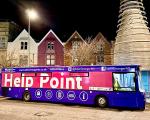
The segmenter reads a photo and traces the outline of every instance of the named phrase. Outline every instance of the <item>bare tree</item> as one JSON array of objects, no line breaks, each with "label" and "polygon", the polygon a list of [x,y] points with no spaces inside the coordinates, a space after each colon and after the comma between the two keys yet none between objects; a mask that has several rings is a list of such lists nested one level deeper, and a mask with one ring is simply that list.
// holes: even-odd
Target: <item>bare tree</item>
[{"label": "bare tree", "polygon": [[[15,52],[15,50],[13,50],[13,51],[8,53],[7,51],[6,53],[6,51],[0,54],[0,60],[1,58],[0,62],[0,66],[1,68],[4,67],[11,67],[16,66]],[[15,62],[15,66],[14,64]]]},{"label": "bare tree", "polygon": [[72,58],[72,64],[70,65],[87,65],[96,64],[96,57],[98,50],[98,41],[94,40],[93,41],[91,37],[89,37],[84,41],[87,41],[82,43],[76,48],[78,49],[73,49],[66,51],[66,54]]}]

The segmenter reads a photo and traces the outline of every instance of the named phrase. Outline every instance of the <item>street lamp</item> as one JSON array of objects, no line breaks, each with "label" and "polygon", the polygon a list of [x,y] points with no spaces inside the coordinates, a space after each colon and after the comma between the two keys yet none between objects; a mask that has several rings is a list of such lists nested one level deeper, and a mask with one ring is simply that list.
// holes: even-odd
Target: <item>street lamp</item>
[{"label": "street lamp", "polygon": [[28,44],[29,48],[29,55],[28,66],[30,66],[30,32],[31,20],[35,20],[39,17],[38,16],[37,12],[33,9],[28,9],[27,8],[26,13],[28,17],[28,28],[29,40]]},{"label": "street lamp", "polygon": [[33,9],[28,9],[27,8],[26,13],[28,17],[28,32],[30,36],[30,24],[31,20],[35,20],[39,17],[38,16],[37,12]]}]

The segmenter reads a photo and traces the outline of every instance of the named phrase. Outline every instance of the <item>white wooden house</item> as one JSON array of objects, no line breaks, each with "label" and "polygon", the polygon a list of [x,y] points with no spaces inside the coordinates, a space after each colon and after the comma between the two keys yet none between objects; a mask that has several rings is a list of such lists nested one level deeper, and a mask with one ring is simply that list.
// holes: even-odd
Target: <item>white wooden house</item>
[{"label": "white wooden house", "polygon": [[25,29],[17,36],[17,37],[14,41],[10,42],[8,42],[7,56],[9,60],[10,60],[13,65],[18,66],[32,66],[37,65],[37,47],[38,45],[34,40],[28,33]]}]

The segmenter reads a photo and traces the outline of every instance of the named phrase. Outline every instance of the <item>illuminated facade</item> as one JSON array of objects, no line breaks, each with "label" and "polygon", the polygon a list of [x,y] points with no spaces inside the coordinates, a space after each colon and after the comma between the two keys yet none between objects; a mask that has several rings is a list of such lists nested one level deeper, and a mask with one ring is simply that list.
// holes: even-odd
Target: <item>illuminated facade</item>
[{"label": "illuminated facade", "polygon": [[150,35],[149,30],[147,26],[147,19],[145,15],[145,10],[143,6],[143,0],[120,0],[120,7],[118,25],[118,29],[117,33],[115,46],[114,51],[114,64],[139,64],[142,66],[142,70],[150,70]]}]

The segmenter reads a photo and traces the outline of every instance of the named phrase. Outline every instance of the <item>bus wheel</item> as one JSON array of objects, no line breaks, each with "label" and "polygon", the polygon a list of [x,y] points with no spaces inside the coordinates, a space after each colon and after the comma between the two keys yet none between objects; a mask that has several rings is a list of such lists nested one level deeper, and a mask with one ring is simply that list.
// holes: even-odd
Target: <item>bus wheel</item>
[{"label": "bus wheel", "polygon": [[102,96],[98,96],[97,99],[97,104],[100,108],[104,108],[107,107],[108,104],[107,101],[106,97]]},{"label": "bus wheel", "polygon": [[26,103],[27,102],[31,100],[31,96],[29,92],[28,91],[24,91],[26,92],[23,94],[23,99]]}]

